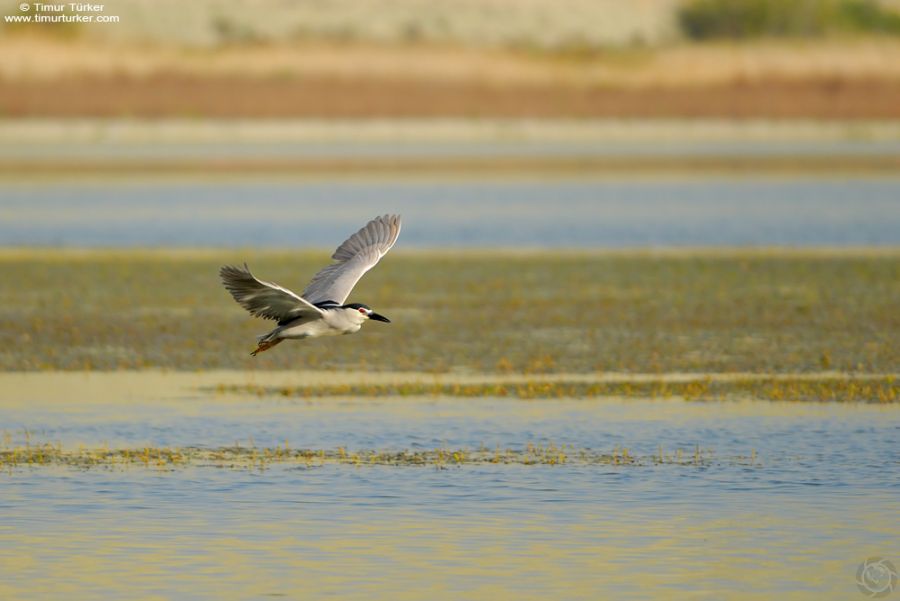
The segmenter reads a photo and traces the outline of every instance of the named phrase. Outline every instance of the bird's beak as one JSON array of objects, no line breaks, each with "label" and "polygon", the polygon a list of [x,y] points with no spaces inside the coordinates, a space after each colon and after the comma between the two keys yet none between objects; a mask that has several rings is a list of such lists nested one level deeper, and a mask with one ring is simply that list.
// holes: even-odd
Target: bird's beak
[{"label": "bird's beak", "polygon": [[387,323],[390,323],[390,320],[386,317],[376,313],[373,312],[368,315],[369,319],[375,320]]}]

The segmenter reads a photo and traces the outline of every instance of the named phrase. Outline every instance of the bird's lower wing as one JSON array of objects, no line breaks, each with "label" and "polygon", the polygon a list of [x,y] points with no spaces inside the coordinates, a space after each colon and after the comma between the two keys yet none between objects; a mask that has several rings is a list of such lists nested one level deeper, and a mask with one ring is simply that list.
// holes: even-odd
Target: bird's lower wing
[{"label": "bird's lower wing", "polygon": [[253,315],[282,322],[305,316],[321,315],[322,311],[306,300],[291,291],[276,284],[255,278],[245,263],[243,268],[232,266],[225,266],[220,269],[220,276],[225,287],[239,304]]}]

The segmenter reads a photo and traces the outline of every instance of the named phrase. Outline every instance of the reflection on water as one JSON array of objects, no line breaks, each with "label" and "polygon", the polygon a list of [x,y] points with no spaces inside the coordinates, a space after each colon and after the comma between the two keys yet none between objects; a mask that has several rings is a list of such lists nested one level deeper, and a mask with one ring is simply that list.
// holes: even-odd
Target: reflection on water
[{"label": "reflection on water", "polygon": [[324,468],[315,470],[275,469],[260,473],[191,469],[170,474],[137,471],[72,473],[42,472],[9,478],[3,483],[2,580],[4,598],[72,594],[94,599],[127,599],[135,589],[167,597],[256,599],[274,595],[350,598],[437,598],[480,597],[549,598],[648,597],[766,598],[791,593],[802,598],[855,599],[854,573],[857,563],[871,554],[897,554],[896,493],[839,491],[818,487],[780,491],[735,489],[722,482],[739,476],[666,469],[469,468],[440,471],[424,468]]},{"label": "reflection on water", "polygon": [[332,247],[370,215],[397,211],[405,216],[405,230],[401,242],[404,246],[549,247],[604,247],[658,245],[836,245],[900,244],[900,179],[828,179],[800,176],[789,179],[756,180],[719,178],[586,181],[564,180],[514,181],[341,181],[265,183],[74,183],[39,185],[0,184],[0,245],[153,246],[160,245],[286,247]]},{"label": "reflection on water", "polygon": [[[900,418],[895,405],[741,402],[691,403],[674,400],[545,400],[406,398],[300,400],[205,394],[189,386],[191,374],[93,375],[43,376],[43,384],[28,386],[42,376],[1,375],[0,421],[12,438],[27,429],[33,439],[71,446],[218,445],[253,439],[255,444],[318,448],[387,448],[503,446],[548,442],[598,449],[626,446],[638,453],[709,447],[722,459],[703,466],[467,465],[455,468],[324,465],[316,468],[279,463],[264,471],[190,466],[168,472],[147,468],[76,470],[58,467],[25,468],[0,476],[0,598],[77,596],[96,599],[185,596],[202,599],[325,596],[341,598],[679,598],[855,598],[855,566],[871,554],[897,558]],[[756,451],[759,461],[753,466],[727,461],[726,456]]]}]

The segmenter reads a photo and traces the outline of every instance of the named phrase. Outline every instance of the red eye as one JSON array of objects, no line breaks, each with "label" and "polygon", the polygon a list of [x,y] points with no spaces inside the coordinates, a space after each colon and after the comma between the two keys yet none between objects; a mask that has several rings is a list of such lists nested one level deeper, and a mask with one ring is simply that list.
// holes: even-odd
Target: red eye
[{"label": "red eye", "polygon": [[366,309],[362,308],[359,308],[359,312],[364,314],[366,313]]}]

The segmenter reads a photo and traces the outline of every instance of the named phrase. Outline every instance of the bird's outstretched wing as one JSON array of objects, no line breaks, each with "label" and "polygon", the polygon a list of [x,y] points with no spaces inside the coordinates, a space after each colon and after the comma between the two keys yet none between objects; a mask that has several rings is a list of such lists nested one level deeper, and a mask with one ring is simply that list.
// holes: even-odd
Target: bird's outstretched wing
[{"label": "bird's outstretched wing", "polygon": [[320,309],[291,291],[273,283],[263,281],[254,277],[245,263],[243,268],[232,266],[225,266],[220,269],[220,276],[225,287],[239,304],[255,316],[275,320],[281,323],[306,316],[317,316],[323,314]]},{"label": "bird's outstretched wing", "polygon": [[317,273],[301,295],[311,303],[319,303],[328,300],[343,304],[355,285],[366,272],[377,264],[380,259],[389,251],[398,238],[401,227],[400,215],[383,215],[372,220],[340,245],[331,257],[338,262],[326,267]]}]

